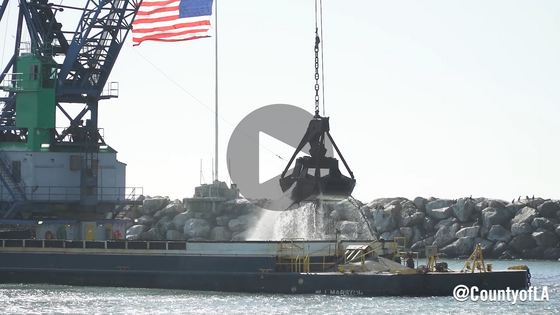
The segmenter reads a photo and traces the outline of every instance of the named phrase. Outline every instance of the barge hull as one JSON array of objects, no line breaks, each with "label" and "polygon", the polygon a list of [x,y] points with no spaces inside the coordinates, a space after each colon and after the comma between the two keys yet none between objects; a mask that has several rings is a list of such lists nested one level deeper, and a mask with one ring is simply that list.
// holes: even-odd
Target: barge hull
[{"label": "barge hull", "polygon": [[[0,283],[54,284],[62,285],[173,289],[251,293],[347,295],[362,296],[451,296],[456,285],[476,286],[480,289],[510,290],[525,289],[527,285],[527,270],[512,270],[468,273],[452,272],[430,272],[423,274],[400,274],[385,272],[372,268],[355,266],[354,272],[339,272],[339,265],[347,265],[342,256],[336,252],[337,246],[351,250],[367,250],[370,246],[324,242],[201,242],[109,242],[38,240],[0,240]],[[381,245],[379,251],[387,254],[390,243]]]},{"label": "barge hull", "polygon": [[505,290],[508,288],[512,290],[526,289],[527,275],[525,270],[495,271],[484,273],[467,273],[449,272],[400,275],[396,274],[332,273],[287,273],[271,272],[267,273],[257,272],[191,272],[137,271],[77,270],[1,268],[0,273],[0,283],[50,284],[86,286],[149,288],[252,293],[295,294],[312,294],[370,296],[451,296],[456,285],[476,286],[481,289]]}]

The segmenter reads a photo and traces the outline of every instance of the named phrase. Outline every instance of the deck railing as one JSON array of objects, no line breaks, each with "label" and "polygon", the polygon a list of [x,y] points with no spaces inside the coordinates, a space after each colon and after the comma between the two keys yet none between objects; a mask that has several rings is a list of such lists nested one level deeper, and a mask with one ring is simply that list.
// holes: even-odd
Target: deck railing
[{"label": "deck railing", "polygon": [[[80,201],[81,191],[80,187],[72,186],[24,186],[26,197],[27,195],[27,200],[38,202],[52,202],[54,201],[65,202]],[[93,190],[94,195],[97,195],[99,201],[122,202],[129,202],[134,201],[141,195],[143,195],[143,187],[98,187]]]},{"label": "deck railing", "polygon": [[[328,259],[327,258],[335,255],[336,251],[336,245],[333,243],[326,246],[314,252],[308,253],[305,252],[305,241],[301,238],[284,238],[279,244],[277,267],[284,271],[300,273],[308,273],[312,271],[325,271],[330,268],[334,267],[336,262]],[[316,261],[312,262],[312,257],[315,258],[320,257],[322,261]],[[322,254],[320,255],[311,255],[315,253],[324,253],[329,252],[329,255]]]},{"label": "deck railing", "polygon": [[52,240],[30,239],[2,239],[0,242],[0,248],[40,248],[44,249],[51,248],[80,249],[110,249],[133,250],[186,250],[188,242],[186,241],[139,241],[117,240],[100,241]]}]

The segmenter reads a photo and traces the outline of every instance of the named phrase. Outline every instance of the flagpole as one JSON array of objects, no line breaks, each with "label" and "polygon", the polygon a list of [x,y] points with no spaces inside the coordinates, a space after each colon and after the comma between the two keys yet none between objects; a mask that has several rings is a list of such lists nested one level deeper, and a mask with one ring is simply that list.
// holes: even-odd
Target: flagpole
[{"label": "flagpole", "polygon": [[215,6],[215,14],[214,12],[215,18],[215,58],[215,181],[219,180],[218,179],[218,21],[217,23],[218,0],[214,0]]}]

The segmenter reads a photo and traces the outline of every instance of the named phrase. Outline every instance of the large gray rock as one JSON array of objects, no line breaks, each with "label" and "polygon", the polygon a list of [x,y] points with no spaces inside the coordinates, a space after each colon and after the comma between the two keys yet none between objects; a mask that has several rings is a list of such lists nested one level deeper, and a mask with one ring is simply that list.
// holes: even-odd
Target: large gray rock
[{"label": "large gray rock", "polygon": [[168,230],[166,234],[166,239],[169,240],[186,240],[186,238],[184,234],[183,233],[176,230]]},{"label": "large gray rock", "polygon": [[405,209],[411,209],[415,211],[419,211],[415,204],[414,205],[413,201],[406,199],[405,199],[400,202],[400,203],[402,207],[403,211]]},{"label": "large gray rock", "polygon": [[522,252],[522,257],[526,259],[543,259],[545,248],[541,247],[535,247],[537,248],[532,248],[524,249]]},{"label": "large gray rock", "polygon": [[448,199],[436,199],[438,200],[431,201],[426,204],[426,211],[431,211],[435,209],[447,208],[454,204],[454,200]]},{"label": "large gray rock", "polygon": [[422,227],[423,225],[424,230],[429,233],[429,232],[433,231],[437,222],[433,219],[429,217],[425,216],[427,217],[424,217]]},{"label": "large gray rock", "polygon": [[516,253],[512,250],[509,249],[505,251],[504,252],[499,258],[500,259],[514,260],[521,259],[522,257],[522,256]]},{"label": "large gray rock", "polygon": [[140,211],[141,205],[137,205],[139,206],[134,206],[130,212],[126,215],[127,218],[133,220],[138,219],[142,215]]},{"label": "large gray rock", "polygon": [[557,227],[556,225],[555,231],[556,235],[560,237],[560,225],[558,225]]},{"label": "large gray rock", "polygon": [[464,222],[468,221],[475,210],[475,206],[474,202],[471,201],[467,199],[467,200],[461,198],[461,199],[458,200],[456,204],[452,205],[452,208],[453,214],[459,221],[460,222]]},{"label": "large gray rock", "polygon": [[518,203],[513,203],[515,204],[510,204],[505,208],[509,210],[511,217],[515,217],[515,216],[518,212],[520,210],[526,205]]},{"label": "large gray rock", "polygon": [[505,208],[507,204],[507,202],[501,200],[491,199],[493,200],[488,200],[488,207],[497,208]]},{"label": "large gray rock", "polygon": [[429,236],[425,238],[424,241],[426,245],[432,245],[434,242],[434,236]]},{"label": "large gray rock", "polygon": [[148,226],[140,225],[135,225],[131,227],[126,231],[126,239],[129,240],[137,240],[141,239],[142,235],[144,232],[149,230],[149,228]]},{"label": "large gray rock", "polygon": [[413,244],[410,248],[411,251],[418,252],[423,252],[423,251],[425,247],[425,242],[422,240],[421,240],[414,243]]},{"label": "large gray rock", "polygon": [[204,238],[205,240],[208,236],[210,231],[210,226],[206,220],[193,218],[186,220],[183,230],[185,236],[189,239]]},{"label": "large gray rock", "polygon": [[236,216],[229,214],[231,215],[226,215],[218,216],[216,219],[216,225],[221,226],[227,226],[230,220],[234,219],[235,217]]},{"label": "large gray rock", "polygon": [[512,225],[516,223],[529,223],[529,225],[536,216],[537,218],[537,212],[534,208],[526,207],[525,207],[518,211],[518,212],[515,216],[511,221]]},{"label": "large gray rock", "polygon": [[487,238],[489,230],[490,230],[490,227],[484,226],[483,225],[480,229],[479,234],[481,238]]},{"label": "large gray rock", "polygon": [[[142,216],[142,212],[141,214],[140,211],[142,207],[142,205],[129,205],[124,207],[124,210],[129,212],[126,214],[126,218],[133,220],[137,219]],[[145,198],[144,196],[138,196],[136,199],[136,201],[141,201],[143,202]]]},{"label": "large gray rock", "polygon": [[433,244],[439,246],[437,247],[442,247],[450,243],[455,239],[455,235],[459,229],[459,224],[455,223],[455,224],[448,226],[443,226],[437,231],[435,236],[434,237],[434,242]]},{"label": "large gray rock", "polygon": [[473,225],[482,225],[482,220],[481,213],[477,212],[474,212],[471,216],[469,220],[473,222],[472,226]]},{"label": "large gray rock", "polygon": [[401,197],[397,197],[395,198],[380,198],[376,199],[369,203],[368,202],[368,206],[371,205],[378,205],[385,206],[399,204],[403,201],[408,199]]},{"label": "large gray rock", "polygon": [[152,215],[142,215],[141,217],[137,219],[137,222],[139,225],[152,226],[154,223],[155,222]]},{"label": "large gray rock", "polygon": [[208,211],[196,212],[190,209],[189,210],[188,212],[194,212],[194,218],[198,219],[202,219],[207,221],[210,222],[214,222],[217,216],[214,211]]},{"label": "large gray rock", "polygon": [[560,211],[560,207],[557,202],[555,202],[548,200],[550,201],[546,201],[537,207],[540,216],[550,218],[555,218],[558,211]]},{"label": "large gray rock", "polygon": [[[366,217],[366,218],[371,219],[373,218],[372,209],[366,205],[361,208],[362,211]],[[325,209],[325,205],[323,205],[323,209]],[[328,209],[327,212],[328,214]],[[360,217],[361,219],[361,214]]]},{"label": "large gray rock", "polygon": [[372,212],[373,218],[375,223],[375,227],[378,232],[379,233],[383,233],[389,231],[391,231],[395,229],[397,225],[396,222],[392,216],[390,211],[386,211],[382,209],[373,209]]},{"label": "large gray rock", "polygon": [[359,231],[359,225],[357,222],[351,221],[341,221],[339,225],[339,229],[341,233],[348,236],[352,239],[356,239],[358,237]]},{"label": "large gray rock", "polygon": [[252,203],[249,201],[245,199],[234,199],[228,201],[224,203],[222,207],[223,211],[224,212],[232,214],[241,215],[257,211],[257,207]]},{"label": "large gray rock", "polygon": [[434,228],[435,230],[439,230],[441,227],[442,226],[448,225],[452,225],[458,222],[457,218],[451,217],[450,218],[444,219],[440,221],[436,224]]},{"label": "large gray rock", "polygon": [[412,243],[413,233],[413,228],[409,227],[403,227],[399,228],[400,233],[406,240],[406,244],[410,244]]},{"label": "large gray rock", "polygon": [[155,213],[151,215],[153,218],[154,222],[158,222],[161,218],[165,216],[163,212],[162,213],[163,209],[160,210],[156,211]]},{"label": "large gray rock", "polygon": [[191,218],[194,218],[187,212],[189,211],[185,211],[175,216],[172,221],[173,229],[179,231],[183,231],[184,226],[186,221]]},{"label": "large gray rock", "polygon": [[247,240],[247,238],[250,232],[247,230],[239,232],[232,233],[232,241],[243,241]]},{"label": "large gray rock", "polygon": [[470,237],[462,237],[450,244],[442,248],[440,251],[452,257],[455,256],[465,255],[469,255],[472,253],[474,244],[474,239]]},{"label": "large gray rock", "polygon": [[167,216],[163,216],[155,225],[155,227],[162,236],[166,235],[168,230],[175,228],[172,222],[172,218],[171,218]]},{"label": "large gray rock", "polygon": [[153,216],[155,221],[157,222],[158,221],[165,216],[169,216],[172,220],[175,216],[185,211],[183,204],[177,201],[173,203],[171,203],[166,206],[161,210],[157,211]]},{"label": "large gray rock", "polygon": [[383,199],[376,199],[366,204],[366,207],[374,209],[379,209],[377,208],[382,207],[388,202],[381,200]]},{"label": "large gray rock", "polygon": [[456,238],[467,237],[476,238],[478,235],[480,227],[478,226],[474,226],[470,227],[465,227],[459,230],[455,235]]},{"label": "large gray rock", "polygon": [[481,246],[481,249],[483,253],[483,255],[490,254],[492,253],[494,246],[494,242],[485,239],[479,238],[475,238],[475,245],[478,244],[482,245]]},{"label": "large gray rock", "polygon": [[452,207],[447,207],[432,209],[427,207],[426,212],[427,215],[432,218],[437,220],[441,220],[449,218],[452,214],[453,212]]},{"label": "large gray rock", "polygon": [[500,208],[488,207],[486,209],[482,210],[482,214],[483,224],[486,227],[490,227],[494,225],[504,225],[507,221],[511,219],[510,212],[504,207]]},{"label": "large gray rock", "polygon": [[536,199],[530,198],[532,199],[528,202],[526,203],[531,207],[537,209],[539,206],[545,202],[545,200],[539,197],[540,198],[534,198]]},{"label": "large gray rock", "polygon": [[162,210],[165,206],[169,204],[170,200],[168,197],[163,197],[157,196],[159,197],[146,197],[143,201],[142,207],[140,211],[144,215],[153,214],[160,210]]},{"label": "large gray rock", "polygon": [[396,218],[399,217],[400,211],[402,210],[401,201],[402,200],[394,200],[385,206],[385,210],[391,213],[392,216]]},{"label": "large gray rock", "polygon": [[516,223],[512,224],[511,229],[511,236],[513,237],[522,234],[530,234],[534,232],[534,228],[532,227],[530,223],[524,222],[520,223]]},{"label": "large gray rock", "polygon": [[558,243],[558,239],[555,234],[547,230],[542,230],[544,231],[537,231],[533,233],[532,232],[532,237],[537,245],[537,246],[545,248],[552,247],[556,247]]},{"label": "large gray rock", "polygon": [[543,228],[549,230],[554,231],[554,227],[555,223],[548,219],[543,217],[537,217],[532,221],[531,226],[535,229]]},{"label": "large gray rock", "polygon": [[403,227],[412,227],[422,223],[425,216],[424,212],[420,212],[413,208],[408,207],[401,210],[400,217],[400,226]]},{"label": "large gray rock", "polygon": [[412,243],[415,243],[421,240],[422,240],[423,234],[421,228],[418,226],[414,226],[413,228],[413,232]]},{"label": "large gray rock", "polygon": [[527,234],[522,234],[514,237],[509,244],[509,246],[519,253],[522,253],[524,249],[527,249],[536,247],[536,243],[531,235]]},{"label": "large gray rock", "polygon": [[367,239],[369,239],[371,237],[371,233],[369,229],[369,228],[371,228],[374,232],[374,234],[377,238],[378,233],[377,235],[374,219],[373,221],[373,218],[367,218],[367,225],[368,223],[369,227],[366,225],[366,222],[361,221],[363,222],[364,229],[363,227],[362,233],[364,233],[368,236],[363,236]]},{"label": "large gray rock", "polygon": [[152,228],[145,233],[144,232],[142,239],[147,240],[165,240],[165,236],[160,233],[156,228]]},{"label": "large gray rock", "polygon": [[[203,213],[205,217],[213,216],[214,217],[219,216],[223,212],[225,200],[221,199],[217,199],[209,197],[202,197],[198,196],[191,198],[184,198],[183,200],[185,204],[187,209],[195,214],[195,218],[199,214]],[[237,210],[234,207],[233,211]]]},{"label": "large gray rock", "polygon": [[[372,219],[373,217],[372,210],[373,208],[369,206],[369,204],[362,206],[361,209],[364,214],[367,217],[365,218]],[[325,208],[325,204],[323,204],[323,208],[326,213],[329,213],[330,209],[326,207]],[[361,214],[360,217],[361,219]]]},{"label": "large gray rock", "polygon": [[543,256],[544,259],[552,260],[556,260],[560,259],[560,247],[551,247],[549,248],[548,248],[544,251]]},{"label": "large gray rock", "polygon": [[481,213],[483,209],[487,208],[488,206],[488,200],[484,199],[480,200],[477,199],[475,202],[475,211],[479,213]]},{"label": "large gray rock", "polygon": [[501,257],[506,250],[508,250],[508,246],[506,243],[502,242],[496,242],[492,250],[492,256],[495,257]]},{"label": "large gray rock", "polygon": [[488,233],[487,239],[491,241],[498,242],[504,242],[508,243],[511,239],[511,233],[505,229],[505,228],[500,225],[493,225],[490,229]]},{"label": "large gray rock", "polygon": [[415,198],[414,198],[413,202],[419,211],[424,212],[426,211],[426,206],[428,202],[427,199],[426,199],[422,197],[417,197]]},{"label": "large gray rock", "polygon": [[230,231],[235,232],[233,233],[240,232],[246,230],[250,227],[255,225],[258,220],[258,218],[255,214],[251,213],[247,213],[249,214],[242,215],[236,218],[229,221],[228,223],[228,227]]},{"label": "large gray rock", "polygon": [[211,229],[209,236],[210,241],[211,240],[222,241],[227,241],[231,240],[232,233],[231,232],[227,227],[223,226],[218,226]]},{"label": "large gray rock", "polygon": [[402,235],[399,230],[395,230],[393,231],[388,231],[381,234],[380,237],[382,239],[391,241],[394,240],[395,237],[402,237]]}]

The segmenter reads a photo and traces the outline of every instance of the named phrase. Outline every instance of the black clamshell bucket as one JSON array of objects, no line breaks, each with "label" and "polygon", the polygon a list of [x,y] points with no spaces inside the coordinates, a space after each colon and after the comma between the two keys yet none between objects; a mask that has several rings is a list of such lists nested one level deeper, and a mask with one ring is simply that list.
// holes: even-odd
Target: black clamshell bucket
[{"label": "black clamshell bucket", "polygon": [[[307,131],[281,176],[280,181],[281,190],[285,193],[291,190],[291,198],[293,202],[312,202],[318,200],[327,201],[339,201],[348,198],[351,194],[355,186],[356,181],[351,171],[331,136],[329,132],[329,118],[323,117],[316,115],[310,122]],[[343,175],[340,171],[337,159],[326,156],[325,137],[328,137],[340,157],[351,177]],[[285,176],[296,156],[308,142],[310,146],[309,156],[300,157],[296,161],[292,174]]]}]

